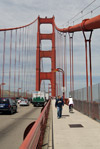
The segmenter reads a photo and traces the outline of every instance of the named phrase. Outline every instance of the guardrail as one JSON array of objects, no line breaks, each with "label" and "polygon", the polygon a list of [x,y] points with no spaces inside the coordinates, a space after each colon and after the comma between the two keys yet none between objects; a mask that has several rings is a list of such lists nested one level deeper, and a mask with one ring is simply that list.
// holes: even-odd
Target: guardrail
[{"label": "guardrail", "polygon": [[95,102],[89,102],[85,101],[77,100],[74,99],[74,108],[79,111],[83,113],[84,114],[85,114],[90,117],[97,120],[100,120],[100,103],[93,101]]},{"label": "guardrail", "polygon": [[42,148],[44,134],[45,132],[46,124],[48,116],[50,105],[51,100],[49,100],[46,105],[42,111],[40,115],[33,126],[30,131],[21,145],[19,149],[37,149],[35,148],[40,149]]}]

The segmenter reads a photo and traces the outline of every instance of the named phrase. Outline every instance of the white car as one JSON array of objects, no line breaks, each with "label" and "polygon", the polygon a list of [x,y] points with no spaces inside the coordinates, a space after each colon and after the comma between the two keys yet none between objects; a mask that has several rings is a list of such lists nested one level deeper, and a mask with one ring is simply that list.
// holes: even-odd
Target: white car
[{"label": "white car", "polygon": [[19,104],[21,101],[22,100],[25,98],[19,98],[17,102]]},{"label": "white car", "polygon": [[21,99],[18,99],[17,103],[19,104],[21,101]]},{"label": "white car", "polygon": [[21,106],[29,106],[29,101],[26,99],[21,99],[20,103],[18,104]]}]

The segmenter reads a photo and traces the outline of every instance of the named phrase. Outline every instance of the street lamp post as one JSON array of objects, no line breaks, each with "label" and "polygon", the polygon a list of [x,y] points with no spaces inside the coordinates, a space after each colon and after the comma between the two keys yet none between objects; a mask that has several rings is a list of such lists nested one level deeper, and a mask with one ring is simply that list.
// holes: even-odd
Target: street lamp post
[{"label": "street lamp post", "polygon": [[59,71],[57,72],[62,72],[63,84],[63,100],[65,100],[65,92],[64,89],[65,85],[64,81],[65,83],[64,76],[64,70],[60,68],[58,68],[54,70],[56,71],[54,72]]},{"label": "street lamp post", "polygon": [[7,83],[1,83],[0,86],[0,98],[1,96],[1,86],[5,85]]},{"label": "street lamp post", "polygon": [[19,96],[19,90],[22,88],[18,88],[18,98]]}]

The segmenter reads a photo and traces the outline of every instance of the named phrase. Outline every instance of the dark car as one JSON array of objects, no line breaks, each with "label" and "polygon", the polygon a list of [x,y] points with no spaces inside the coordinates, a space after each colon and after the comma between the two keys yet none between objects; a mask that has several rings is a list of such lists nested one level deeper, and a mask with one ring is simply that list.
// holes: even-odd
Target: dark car
[{"label": "dark car", "polygon": [[9,112],[11,114],[15,112],[16,114],[17,110],[17,105],[16,101],[9,98],[0,98],[0,112]]}]

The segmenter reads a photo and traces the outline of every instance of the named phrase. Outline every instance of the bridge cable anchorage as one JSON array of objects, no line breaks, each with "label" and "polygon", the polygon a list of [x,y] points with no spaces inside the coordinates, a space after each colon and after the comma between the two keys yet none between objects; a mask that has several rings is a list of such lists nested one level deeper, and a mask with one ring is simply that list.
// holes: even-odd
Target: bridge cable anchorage
[{"label": "bridge cable anchorage", "polygon": [[74,33],[68,33],[69,37],[69,46],[70,60],[70,91],[73,91],[74,89],[74,77],[73,64],[73,39]]},{"label": "bridge cable anchorage", "polygon": [[[85,50],[86,64],[86,81],[87,95],[87,103],[88,101],[89,96],[88,93],[88,63],[87,50],[87,44],[89,41],[89,61],[90,75],[90,91],[91,103],[93,99],[92,98],[92,66],[91,53],[91,42],[92,34],[93,30],[90,30],[90,31],[86,29],[84,25],[87,20],[88,19],[84,20],[83,19],[82,26],[82,30],[84,38],[85,44]],[[87,39],[85,32],[90,32],[89,39]]]}]

